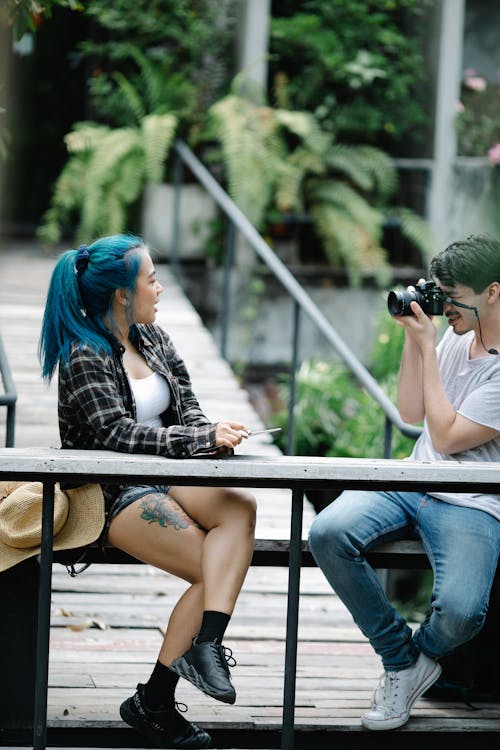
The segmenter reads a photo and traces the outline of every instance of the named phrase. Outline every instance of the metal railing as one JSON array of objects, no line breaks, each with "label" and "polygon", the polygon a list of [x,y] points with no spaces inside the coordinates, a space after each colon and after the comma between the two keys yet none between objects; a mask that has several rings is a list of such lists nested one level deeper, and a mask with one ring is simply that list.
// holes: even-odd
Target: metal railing
[{"label": "metal railing", "polygon": [[294,413],[296,390],[296,375],[299,359],[300,328],[301,316],[305,313],[320,331],[362,386],[377,402],[385,415],[384,448],[384,458],[391,457],[392,434],[393,426],[397,427],[403,435],[414,438],[421,434],[421,429],[403,422],[396,407],[363,364],[358,359],[287,267],[207,169],[183,141],[176,140],[173,147],[175,155],[174,172],[173,230],[171,256],[172,271],[179,280],[180,210],[183,170],[185,164],[191,173],[208,192],[224,214],[228,220],[221,317],[221,355],[227,359],[227,337],[230,318],[230,277],[234,265],[236,233],[240,232],[254,251],[294,300],[293,329],[291,346],[292,352],[290,370],[290,393],[288,421],[288,432],[286,452],[290,455],[294,453],[294,436],[295,432]]},{"label": "metal railing", "polygon": [[7,406],[5,442],[5,447],[13,447],[15,439],[15,411],[17,399],[17,394],[14,383],[7,356],[2,340],[0,335],[0,373],[3,383],[4,392],[0,394],[0,406]]},{"label": "metal railing", "polygon": [[[47,743],[47,706],[53,549],[54,486],[56,482],[77,486],[94,482],[122,483],[125,477],[130,484],[146,483],[153,484],[169,482],[181,486],[232,486],[258,488],[285,488],[291,490],[289,550],[281,750],[295,750],[295,700],[300,588],[302,557],[302,527],[304,491],[316,485],[338,489],[376,490],[384,487],[404,491],[477,491],[498,493],[500,489],[500,475],[494,462],[472,462],[463,464],[453,461],[404,461],[404,471],[399,460],[322,458],[279,456],[236,456],[198,461],[189,461],[149,455],[133,455],[107,451],[85,451],[53,449],[0,449],[0,480],[38,481],[43,483],[42,525],[36,644],[36,668],[33,737],[33,750],[45,750]],[[5,618],[5,627],[12,626],[13,619]]]}]

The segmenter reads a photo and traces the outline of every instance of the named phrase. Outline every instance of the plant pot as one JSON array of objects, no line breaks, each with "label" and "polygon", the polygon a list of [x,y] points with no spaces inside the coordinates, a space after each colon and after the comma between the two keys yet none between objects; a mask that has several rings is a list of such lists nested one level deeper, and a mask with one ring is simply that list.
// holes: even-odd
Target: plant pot
[{"label": "plant pot", "polygon": [[[210,234],[210,223],[216,216],[216,204],[208,193],[199,185],[182,183],[180,198],[179,233],[179,246],[178,251],[180,260],[197,260],[205,257],[205,244]],[[145,240],[153,250],[158,252],[167,259],[171,258],[172,251],[174,204],[174,186],[170,184],[148,184],[144,192],[142,216],[142,233]]]}]

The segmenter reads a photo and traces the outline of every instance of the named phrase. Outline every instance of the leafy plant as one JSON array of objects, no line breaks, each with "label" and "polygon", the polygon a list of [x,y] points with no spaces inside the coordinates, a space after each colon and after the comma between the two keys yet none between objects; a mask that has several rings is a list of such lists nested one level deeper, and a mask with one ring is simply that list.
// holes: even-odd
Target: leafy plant
[{"label": "leafy plant", "polygon": [[91,237],[124,231],[127,227],[128,209],[139,197],[145,182],[161,182],[163,175],[163,169],[176,126],[176,118],[170,114],[151,114],[143,116],[136,127],[112,129],[106,126],[92,123],[78,123],[65,140],[70,156],[56,182],[50,205],[43,218],[36,236],[43,242],[57,243],[74,214],[78,214],[77,241],[88,241]]},{"label": "leafy plant", "polygon": [[419,21],[430,3],[425,0],[330,0],[326,3],[320,0],[284,1],[273,3],[270,43],[270,78],[277,106],[310,111],[315,114],[324,127],[345,142],[392,143],[412,135],[425,122],[423,88],[425,66],[419,29],[424,27]]},{"label": "leafy plant", "polygon": [[86,8],[86,13],[95,20],[103,32],[102,38],[82,44],[82,54],[92,56],[93,70],[89,85],[94,109],[105,124],[97,121],[77,123],[65,139],[69,157],[55,184],[50,204],[42,219],[37,235],[43,242],[54,243],[76,222],[76,239],[124,230],[129,222],[131,210],[141,196],[145,182],[162,182],[174,132],[196,133],[209,105],[226,79],[221,70],[227,64],[224,56],[234,18],[235,0],[216,2],[212,0],[157,0],[117,1],[111,4],[102,0],[94,0]]},{"label": "leafy plant", "polygon": [[[382,457],[384,450],[384,434],[385,416],[371,396],[361,388],[358,382],[343,364],[313,358],[303,362],[298,371],[296,384],[295,425],[295,451],[297,455],[333,456],[342,457]],[[395,400],[397,395],[397,376],[404,338],[404,333],[386,313],[382,319],[373,350],[371,370],[382,388],[391,399]],[[272,417],[272,423],[283,428],[283,434],[287,433],[289,387],[286,378],[279,384],[283,406]],[[412,451],[413,441],[395,430],[393,434],[392,454],[394,458],[404,458]],[[284,450],[284,439],[280,438],[276,441]]]},{"label": "leafy plant", "polygon": [[[461,99],[457,106],[456,128],[458,139],[458,154],[466,156],[486,156],[500,141],[500,83],[490,83],[484,78],[476,74],[475,70],[467,70],[464,75],[462,86]],[[493,163],[500,163],[500,157],[492,158]]]},{"label": "leafy plant", "polygon": [[271,107],[235,93],[239,84],[236,80],[234,92],[215,103],[210,110],[212,122],[209,134],[220,142],[229,194],[258,229],[263,229],[269,212],[308,214],[312,217],[316,231],[322,242],[326,256],[331,264],[346,267],[352,284],[358,284],[363,274],[373,274],[380,284],[387,284],[392,275],[382,243],[383,227],[388,217],[400,217],[402,231],[426,256],[433,248],[432,236],[425,222],[410,210],[391,206],[389,202],[397,187],[397,172],[389,155],[373,146],[339,144],[331,133],[324,132],[314,114]]},{"label": "leafy plant", "polygon": [[85,11],[96,29],[93,38],[80,44],[80,53],[91,61],[93,69],[89,84],[91,101],[98,118],[116,126],[130,125],[130,113],[123,107],[120,88],[116,86],[116,76],[129,81],[133,89],[141,96],[144,84],[150,85],[154,78],[156,104],[161,99],[164,112],[173,112],[178,117],[181,129],[190,127],[204,116],[207,108],[224,92],[231,78],[232,44],[237,15],[237,0],[114,0],[113,4],[105,0],[91,0]]},{"label": "leafy plant", "polygon": [[[93,0],[85,10],[97,23],[103,35],[83,46],[83,54],[92,56],[93,71],[90,84],[94,109],[106,123],[77,123],[66,139],[70,157],[55,185],[53,197],[37,236],[44,241],[53,243],[76,218],[78,239],[123,228],[147,181],[160,181],[174,131],[184,136],[223,183],[242,210],[260,230],[273,212],[310,216],[329,263],[346,268],[352,284],[358,284],[364,274],[375,277],[380,284],[387,284],[392,274],[382,242],[384,224],[389,217],[399,216],[403,233],[425,256],[433,244],[424,221],[410,211],[389,205],[397,186],[397,174],[392,160],[383,151],[372,146],[339,143],[320,115],[287,107],[268,107],[237,77],[231,93],[221,97],[227,78],[223,53],[232,29],[236,0],[192,0],[118,1]],[[366,56],[349,67],[352,76],[375,78],[375,67],[368,76]]]},{"label": "leafy plant", "polygon": [[0,22],[4,21],[13,26],[15,38],[19,40],[23,35],[27,31],[35,32],[39,21],[42,17],[50,18],[51,16],[53,7],[66,7],[72,10],[83,10],[83,4],[77,0],[5,0],[0,7]]}]

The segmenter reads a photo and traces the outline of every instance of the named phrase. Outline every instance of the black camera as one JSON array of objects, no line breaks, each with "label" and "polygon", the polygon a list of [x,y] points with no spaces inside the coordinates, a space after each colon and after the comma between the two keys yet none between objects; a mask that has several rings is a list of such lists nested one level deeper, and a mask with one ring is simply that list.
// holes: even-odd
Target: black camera
[{"label": "black camera", "polygon": [[410,307],[411,301],[416,301],[427,315],[443,315],[445,296],[440,288],[432,281],[422,281],[416,284],[414,290],[410,291],[390,291],[387,300],[387,304],[389,312],[392,316],[408,316],[413,314]]}]

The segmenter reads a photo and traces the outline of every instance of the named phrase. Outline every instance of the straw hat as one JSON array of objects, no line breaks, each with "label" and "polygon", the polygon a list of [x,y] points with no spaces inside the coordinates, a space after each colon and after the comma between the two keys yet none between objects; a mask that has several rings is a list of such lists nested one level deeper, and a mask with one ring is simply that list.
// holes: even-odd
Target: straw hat
[{"label": "straw hat", "polygon": [[[41,548],[41,534],[43,487],[41,482],[0,482],[0,572],[5,570],[22,561],[39,553]],[[89,544],[97,539],[104,526],[104,501],[100,484],[88,484],[75,489],[62,491],[57,483],[54,492],[54,550],[72,549]]]}]

